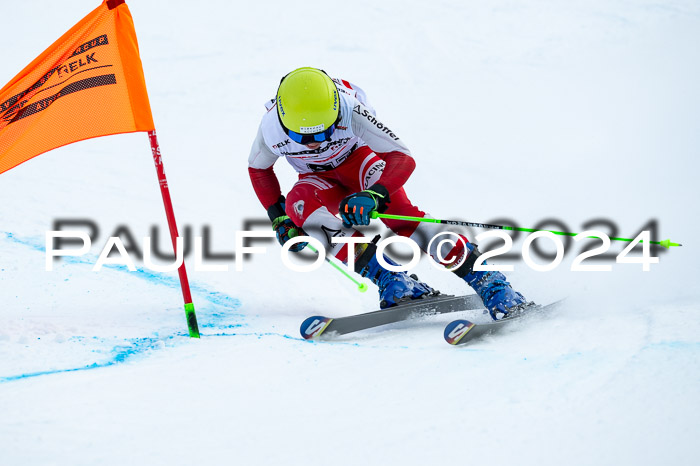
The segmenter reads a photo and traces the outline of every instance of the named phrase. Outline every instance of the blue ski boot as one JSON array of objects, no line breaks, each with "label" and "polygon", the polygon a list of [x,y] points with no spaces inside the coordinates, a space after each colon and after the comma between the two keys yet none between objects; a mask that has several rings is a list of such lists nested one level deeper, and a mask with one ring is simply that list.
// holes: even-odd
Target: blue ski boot
[{"label": "blue ski boot", "polygon": [[[380,303],[380,308],[383,309],[394,306],[402,302],[425,297],[429,295],[436,295],[440,293],[418,279],[416,275],[409,275],[405,272],[392,272],[382,267],[379,263],[376,256],[376,247],[375,243],[369,243],[364,251],[355,260],[355,271],[364,277],[368,278],[379,287]],[[395,266],[399,265],[384,255],[384,260],[390,265]]]},{"label": "blue ski boot", "polygon": [[484,304],[493,320],[501,320],[524,308],[529,304],[521,293],[514,290],[501,272],[495,271],[473,271],[473,265],[481,254],[474,243],[466,243],[469,252],[464,263],[458,268],[454,272],[471,286],[481,298]]}]

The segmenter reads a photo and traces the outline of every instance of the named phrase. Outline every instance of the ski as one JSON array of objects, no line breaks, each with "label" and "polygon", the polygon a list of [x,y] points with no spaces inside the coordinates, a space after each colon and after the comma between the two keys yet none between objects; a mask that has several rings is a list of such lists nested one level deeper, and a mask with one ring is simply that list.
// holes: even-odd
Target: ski
[{"label": "ski", "polygon": [[331,318],[323,316],[313,316],[306,319],[301,325],[300,330],[302,337],[308,340],[317,338],[322,335],[341,335],[397,322],[425,316],[477,309],[483,309],[483,304],[481,298],[475,294],[464,296],[440,295],[412,301],[385,309],[361,314],[337,318]]},{"label": "ski", "polygon": [[560,305],[565,300],[561,300],[545,305],[532,304],[524,308],[514,316],[502,320],[479,324],[475,324],[468,320],[460,319],[450,322],[445,328],[444,333],[444,337],[447,342],[452,345],[460,345],[486,334],[495,333],[512,322],[518,321],[529,316],[539,315]]}]

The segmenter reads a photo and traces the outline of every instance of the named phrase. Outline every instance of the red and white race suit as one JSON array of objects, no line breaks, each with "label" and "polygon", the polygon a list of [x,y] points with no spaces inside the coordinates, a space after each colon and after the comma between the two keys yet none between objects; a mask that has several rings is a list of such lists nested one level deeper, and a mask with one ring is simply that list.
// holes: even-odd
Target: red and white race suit
[{"label": "red and white race suit", "polygon": [[[350,194],[364,190],[378,182],[388,189],[390,201],[385,213],[418,217],[426,217],[425,213],[411,203],[402,187],[415,168],[415,162],[408,149],[394,132],[377,118],[363,91],[348,81],[333,79],[339,91],[341,119],[330,140],[313,150],[291,140],[284,131],[279,121],[274,98],[266,104],[267,112],[263,117],[248,160],[250,177],[258,198],[266,209],[277,202],[281,194],[281,188],[272,167],[279,158],[284,157],[300,175],[286,197],[286,212],[295,224],[302,227],[307,234],[321,241],[329,252],[344,262],[347,257],[347,246],[330,242],[332,237],[362,236],[356,229],[344,227],[337,214],[340,201]],[[464,244],[458,240],[454,246],[448,242],[433,241],[429,251],[428,246],[432,237],[448,229],[440,224],[381,219],[385,225],[397,234],[411,238],[436,261],[458,263],[464,253]]]}]

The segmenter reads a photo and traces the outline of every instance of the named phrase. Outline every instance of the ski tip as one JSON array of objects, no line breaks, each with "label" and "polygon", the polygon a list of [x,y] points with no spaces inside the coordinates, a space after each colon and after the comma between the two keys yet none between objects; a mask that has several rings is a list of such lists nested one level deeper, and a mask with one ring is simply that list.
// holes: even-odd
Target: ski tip
[{"label": "ski tip", "polygon": [[313,316],[306,319],[301,325],[300,329],[301,335],[304,339],[308,340],[316,338],[320,336],[326,329],[333,319],[321,316]]},{"label": "ski tip", "polygon": [[451,322],[445,327],[444,336],[445,340],[452,345],[459,345],[461,341],[467,341],[463,338],[477,325],[467,320],[456,320]]}]

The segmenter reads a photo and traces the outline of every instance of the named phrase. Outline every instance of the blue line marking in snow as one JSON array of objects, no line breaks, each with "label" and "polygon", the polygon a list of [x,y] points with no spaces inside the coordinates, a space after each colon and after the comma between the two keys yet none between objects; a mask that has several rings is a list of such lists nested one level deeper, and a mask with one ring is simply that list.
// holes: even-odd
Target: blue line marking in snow
[{"label": "blue line marking in snow", "polygon": [[[102,267],[127,273],[155,284],[160,284],[171,288],[180,289],[180,284],[178,278],[141,267],[137,267],[135,272],[131,272],[124,266],[107,264]],[[223,293],[216,291],[212,291],[202,285],[195,283],[190,283],[191,292],[203,294],[209,302],[215,305],[228,307],[234,309],[240,307],[240,301]],[[10,232],[1,232],[11,241],[29,247],[39,252],[46,253],[45,245],[35,240],[24,239],[16,236]],[[94,265],[97,261],[98,257],[93,255],[87,256],[63,256],[62,258],[66,263],[75,264]]]},{"label": "blue line marking in snow", "polygon": [[[152,283],[166,286],[171,288],[180,289],[180,284],[178,278],[141,267],[137,267],[135,272],[131,272],[124,266],[107,264],[102,267],[113,270],[125,272]],[[195,283],[190,283],[190,288],[193,293],[198,293],[203,294],[210,303],[219,306],[223,306],[234,309],[238,308],[241,304],[239,300],[217,291],[212,291],[202,285]],[[2,232],[10,241],[27,246],[39,252],[46,253],[45,245],[34,240],[20,238],[9,232]],[[98,257],[93,255],[88,256],[63,256],[62,258],[66,263],[92,265],[97,261]]]},{"label": "blue line marking in snow", "polygon": [[96,362],[82,367],[60,369],[32,372],[12,376],[0,377],[0,383],[13,381],[47,375],[62,373],[75,372],[111,366],[124,362],[127,358],[137,355],[142,355],[151,350],[157,350],[162,344],[162,339],[155,337],[140,338],[128,339],[127,341],[131,342],[131,346],[121,345],[115,346],[112,351],[116,354],[110,359],[101,363]]},{"label": "blue line marking in snow", "polygon": [[686,350],[700,350],[700,342],[694,341],[660,341],[662,342],[651,343],[646,345],[643,349],[663,349]]},{"label": "blue line marking in snow", "polygon": [[[127,339],[123,340],[126,344],[116,346],[111,349],[112,357],[101,363],[96,362],[86,366],[33,372],[10,376],[0,377],[0,383],[65,372],[74,372],[110,366],[121,363],[134,356],[160,349],[163,345],[163,337],[157,336]],[[200,323],[200,328],[227,329],[240,328],[247,324],[241,323],[232,324],[224,321],[234,318],[242,318],[243,314],[232,311],[240,308],[241,304],[240,300],[218,291],[211,290],[205,286],[197,283],[190,283],[191,293],[200,295],[209,302],[210,306],[197,307],[197,311],[204,311],[199,314],[208,316],[210,321]],[[129,271],[125,266],[111,265],[107,264],[104,268],[126,273],[154,284],[176,289],[180,288],[179,278],[156,272],[140,267],[134,272]],[[10,241],[30,248],[38,252],[46,253],[45,245],[38,240],[21,238],[10,232],[0,232]],[[92,265],[97,261],[97,256],[66,256],[62,257],[67,264]],[[185,341],[189,340],[188,334],[184,331],[165,337],[170,340],[180,337]],[[74,337],[79,341],[82,337]],[[201,334],[206,337],[211,335]]]}]

